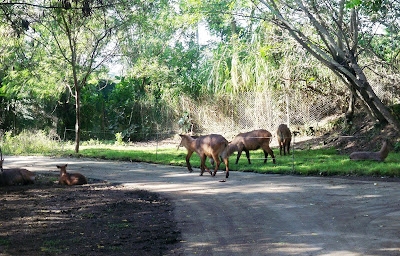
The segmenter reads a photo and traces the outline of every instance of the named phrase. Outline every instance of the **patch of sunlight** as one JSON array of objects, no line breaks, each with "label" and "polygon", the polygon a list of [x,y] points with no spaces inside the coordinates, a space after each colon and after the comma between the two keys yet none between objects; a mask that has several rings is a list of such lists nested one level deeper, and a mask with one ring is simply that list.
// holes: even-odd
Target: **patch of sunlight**
[{"label": "patch of sunlight", "polygon": [[[271,243],[270,246],[275,248],[271,249],[274,253],[284,253],[288,255],[305,254],[310,255],[317,251],[320,251],[324,248],[312,246],[308,244],[294,243],[281,242],[279,243]],[[345,255],[347,254],[343,254],[341,255]]]},{"label": "patch of sunlight", "polygon": [[195,247],[210,246],[215,246],[215,243],[203,242],[194,242],[190,243],[186,243],[189,244],[189,247]]},{"label": "patch of sunlight", "polygon": [[342,255],[351,256],[368,256],[368,254],[352,252],[350,251],[330,251],[330,252],[323,254],[319,254],[322,256],[344,256]]},{"label": "patch of sunlight", "polygon": [[341,185],[334,185],[332,186],[326,186],[325,189],[330,190],[336,190],[347,189],[348,187],[349,186]]},{"label": "patch of sunlight", "polygon": [[258,193],[261,191],[264,193],[278,193],[297,192],[304,192],[304,189],[300,187],[290,186],[281,186],[283,185],[275,186],[277,185],[271,186],[267,186],[264,184],[257,184],[253,185],[245,184],[247,185],[243,186],[242,192],[245,194]]},{"label": "patch of sunlight", "polygon": [[386,248],[378,249],[378,251],[386,252],[386,253],[390,252],[394,252],[398,253],[395,255],[400,255],[400,247],[396,247],[398,248]]},{"label": "patch of sunlight", "polygon": [[381,195],[364,195],[360,196],[357,196],[354,198],[358,199],[373,198],[379,198],[383,196]]}]

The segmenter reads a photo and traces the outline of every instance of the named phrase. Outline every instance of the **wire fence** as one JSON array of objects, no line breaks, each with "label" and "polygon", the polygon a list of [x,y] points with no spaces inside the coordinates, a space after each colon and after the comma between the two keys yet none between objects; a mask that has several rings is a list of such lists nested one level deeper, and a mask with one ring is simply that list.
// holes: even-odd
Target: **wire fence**
[{"label": "wire fence", "polygon": [[212,99],[206,100],[200,104],[186,98],[182,98],[182,111],[190,114],[190,118],[194,124],[196,133],[221,133],[222,130],[229,138],[241,132],[259,129],[266,129],[272,132],[282,123],[288,124],[289,127],[293,127],[318,126],[324,118],[339,112],[338,105],[343,105],[343,102],[328,95],[317,98],[313,97],[308,97],[299,91],[292,91],[281,94],[272,91],[260,93],[258,92],[247,92],[234,97],[230,95],[223,95]]},{"label": "wire fence", "polygon": [[[212,98],[204,99],[200,103],[185,97],[181,98],[182,113],[189,113],[191,122],[193,123],[195,133],[200,134],[221,133],[230,138],[241,132],[259,129],[266,129],[273,133],[280,124],[285,123],[293,130],[303,130],[310,127],[315,129],[326,126],[331,121],[330,117],[343,114],[346,110],[348,96],[344,95],[340,96],[331,94],[315,93],[298,89],[287,89],[285,90],[269,90],[262,92],[246,92],[233,96],[228,94],[216,96]],[[376,84],[374,89],[379,98],[388,105],[400,104],[399,84],[393,85],[388,85]]]},{"label": "wire fence", "polygon": [[[147,140],[153,140],[184,132],[191,132],[198,135],[215,133],[223,135],[229,140],[239,133],[259,129],[265,129],[274,134],[278,126],[283,123],[288,125],[291,130],[308,130],[312,133],[319,128],[329,127],[331,118],[342,114],[346,110],[348,95],[336,95],[295,88],[287,88],[278,90],[266,90],[262,92],[249,91],[234,96],[228,93],[196,99],[183,96],[173,101],[166,99],[158,107],[156,112],[152,107],[155,103],[151,101],[142,101],[132,109],[137,119],[135,125],[131,125],[134,120],[129,120],[128,129],[122,125],[111,130],[99,128],[95,131],[81,129],[82,140],[98,139],[103,140],[115,140],[118,133],[123,133],[124,141]],[[399,84],[386,84],[377,82],[374,86],[374,92],[387,104],[393,104],[400,103]],[[74,138],[75,128],[66,126],[65,129],[57,132],[64,140]]]}]

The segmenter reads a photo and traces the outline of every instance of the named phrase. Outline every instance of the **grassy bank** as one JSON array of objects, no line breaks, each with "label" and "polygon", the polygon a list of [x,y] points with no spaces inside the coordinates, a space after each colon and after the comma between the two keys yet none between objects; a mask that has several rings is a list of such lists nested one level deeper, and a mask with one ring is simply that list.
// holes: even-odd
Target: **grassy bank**
[{"label": "grassy bank", "polygon": [[[371,161],[350,161],[347,155],[338,155],[335,149],[323,149],[296,151],[294,156],[279,156],[278,150],[274,148],[274,153],[276,157],[276,164],[272,164],[272,160],[269,155],[266,165],[263,160],[264,153],[260,150],[250,152],[250,157],[252,161],[251,165],[248,164],[245,154],[242,154],[238,164],[234,164],[237,156],[236,153],[230,157],[230,169],[234,171],[247,171],[261,173],[288,174],[313,175],[321,175],[325,176],[338,175],[381,176],[400,177],[400,153],[391,153],[383,163]],[[182,148],[178,150],[174,147],[158,149],[154,148],[142,148],[138,149],[132,148],[118,148],[97,146],[82,149],[78,155],[74,154],[72,150],[68,150],[63,154],[84,157],[91,157],[105,159],[131,161],[138,161],[171,165],[186,166],[185,158],[186,154],[186,150]],[[190,160],[193,167],[199,168],[200,164],[200,159],[195,153]],[[225,169],[224,164],[221,164],[220,169]],[[211,166],[207,161],[207,166]]]},{"label": "grassy bank", "polygon": [[[349,160],[348,155],[338,155],[335,149],[297,150],[294,156],[279,156],[279,149],[273,149],[276,157],[276,164],[273,164],[270,155],[266,164],[263,163],[263,153],[261,150],[249,152],[252,160],[252,165],[248,164],[244,152],[238,164],[234,164],[237,156],[236,153],[230,157],[230,169],[234,171],[247,171],[261,173],[290,174],[326,176],[337,175],[378,176],[400,177],[400,153],[391,152],[385,162],[363,161],[354,162]],[[104,159],[128,161],[139,161],[169,165],[186,166],[185,157],[187,151],[183,148],[177,149],[175,144],[169,144],[160,148],[154,146],[120,145],[121,143],[95,141],[87,142],[83,142],[79,155],[73,152],[74,147],[72,143],[67,143],[49,139],[49,135],[39,131],[34,133],[28,132],[24,132],[15,137],[7,132],[0,142],[0,146],[4,154],[9,155],[47,155],[81,157],[99,158]],[[193,154],[191,160],[192,167],[199,168],[200,164],[200,158],[195,154]],[[221,171],[226,167],[221,163]],[[207,166],[211,166],[207,161]]]}]

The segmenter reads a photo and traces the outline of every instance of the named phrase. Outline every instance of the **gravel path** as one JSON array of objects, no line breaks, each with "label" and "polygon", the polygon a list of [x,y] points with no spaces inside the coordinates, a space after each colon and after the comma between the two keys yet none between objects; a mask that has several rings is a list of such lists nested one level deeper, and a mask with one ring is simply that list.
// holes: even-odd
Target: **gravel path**
[{"label": "gravel path", "polygon": [[224,172],[218,171],[216,178],[205,174],[200,178],[198,169],[189,174],[185,168],[150,164],[84,159],[36,157],[14,157],[8,156],[6,168],[23,167],[33,171],[57,171],[56,164],[68,163],[68,171],[79,172],[89,177],[103,179],[113,182],[123,183],[129,187],[148,190],[162,194],[171,199],[175,206],[175,216],[182,233],[182,243],[185,255],[340,255],[400,255],[400,191],[398,182],[352,180],[348,179],[271,175],[264,175],[249,173],[231,172],[228,182],[218,182],[224,178]]}]

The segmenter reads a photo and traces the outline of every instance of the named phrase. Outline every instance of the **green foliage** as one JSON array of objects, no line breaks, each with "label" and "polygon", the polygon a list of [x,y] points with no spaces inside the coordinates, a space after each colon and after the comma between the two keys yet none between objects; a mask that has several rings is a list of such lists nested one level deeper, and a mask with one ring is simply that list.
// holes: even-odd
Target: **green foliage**
[{"label": "green foliage", "polygon": [[390,106],[390,108],[392,112],[393,115],[399,120],[400,120],[400,104],[397,104]]},{"label": "green foliage", "polygon": [[192,127],[192,123],[193,121],[188,112],[185,112],[182,117],[178,120],[178,125],[180,126],[182,133],[186,133],[190,132]]},{"label": "green foliage", "polygon": [[22,35],[16,37],[12,36],[12,32],[3,23],[0,27],[0,42],[2,54],[0,64],[0,129],[7,130],[14,129],[17,133],[27,128],[46,129],[52,124],[52,117],[48,114],[54,110],[56,103],[56,99],[60,92],[59,87],[55,86],[56,72],[48,67],[43,65],[47,59],[44,50],[37,42],[30,40],[28,36]]},{"label": "green foliage", "polygon": [[393,148],[394,152],[399,153],[400,151],[400,142],[396,142],[394,145],[394,150]]},{"label": "green foliage", "polygon": [[225,92],[235,94],[240,92],[249,91],[263,91],[273,89],[278,93],[290,88],[300,90],[310,96],[344,94],[346,89],[333,73],[327,68],[321,67],[320,63],[303,49],[283,31],[266,22],[261,22],[257,24],[250,40],[244,36],[239,36],[227,42],[221,42],[213,52],[212,59],[207,60],[211,73],[206,87],[203,91],[210,94]]},{"label": "green foliage", "polygon": [[123,138],[122,133],[118,132],[120,133],[116,133],[115,136],[115,144],[118,145],[122,145],[123,143]]},{"label": "green foliage", "polygon": [[14,155],[25,154],[40,154],[53,153],[58,151],[62,148],[59,147],[62,145],[57,138],[53,133],[49,133],[42,130],[34,131],[23,130],[20,134],[15,135],[10,131],[5,133],[5,135],[1,138],[0,142],[0,146],[4,154]]},{"label": "green foliage", "polygon": [[[343,99],[346,92],[337,78],[292,40],[288,34],[271,23],[247,16],[260,17],[260,13],[250,1],[213,0],[209,1],[134,1],[122,2],[117,5],[108,0],[103,2],[103,8],[85,9],[82,2],[61,1],[64,5],[68,3],[77,8],[54,9],[50,8],[39,11],[32,7],[20,5],[3,9],[10,17],[3,16],[0,26],[0,130],[13,130],[16,134],[25,129],[57,130],[58,136],[71,140],[75,137],[75,101],[66,85],[74,85],[71,63],[72,54],[64,21],[68,21],[74,35],[78,60],[76,67],[78,83],[81,88],[81,136],[83,140],[115,140],[115,134],[120,133],[123,141],[134,141],[153,138],[161,130],[173,130],[182,111],[178,101],[183,94],[198,101],[229,92],[234,98],[239,92],[273,90],[278,94],[289,88],[294,88],[315,99],[320,95],[337,95]],[[371,47],[381,59],[397,63],[399,43],[398,30],[394,21],[398,18],[396,3],[390,9],[386,2],[378,0],[347,0],[346,8],[358,7],[361,13],[376,21],[386,25],[386,34],[378,36],[366,30],[360,38],[360,46]],[[111,61],[125,64],[126,75],[115,79],[108,77],[102,61],[111,59],[116,53],[123,59]],[[200,20],[218,39],[208,45],[199,45],[197,32]],[[362,51],[359,63],[373,63],[369,51]],[[304,25],[303,31],[318,43],[317,32]],[[91,50],[97,39],[104,35],[105,40],[98,43],[96,52]],[[331,16],[324,13],[329,7],[322,5],[321,20]],[[187,122],[182,119],[181,123],[187,128]],[[338,99],[338,105],[342,105],[342,100]],[[387,68],[381,67],[386,74]]]},{"label": "green foliage", "polygon": [[382,9],[382,6],[383,0],[347,0],[346,3],[346,7],[350,9],[351,8],[358,7],[360,6],[367,9],[371,11],[378,11]]},{"label": "green foliage", "polygon": [[175,121],[171,117],[168,110],[168,99],[164,99],[164,89],[152,85],[150,79],[143,78],[137,79],[129,77],[122,77],[113,90],[111,91],[105,104],[105,113],[109,132],[118,133],[119,131],[125,141],[135,141],[153,137],[159,132],[159,127],[171,127],[171,123]]}]

